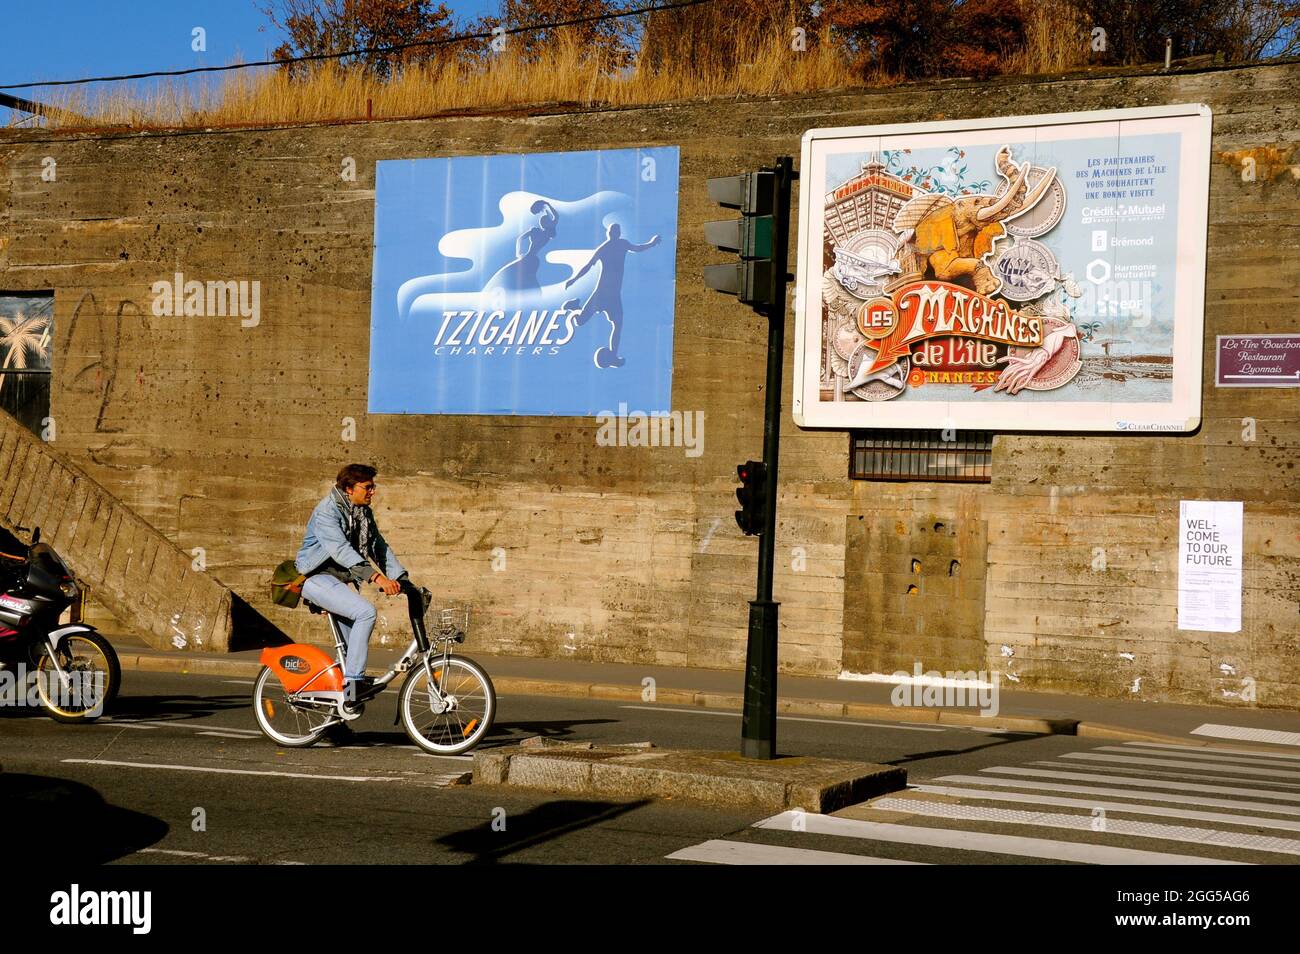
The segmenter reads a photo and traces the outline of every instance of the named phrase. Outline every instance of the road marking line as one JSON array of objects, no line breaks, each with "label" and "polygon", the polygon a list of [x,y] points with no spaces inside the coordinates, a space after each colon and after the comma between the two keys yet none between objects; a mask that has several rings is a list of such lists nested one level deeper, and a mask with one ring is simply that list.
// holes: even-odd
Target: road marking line
[{"label": "road marking line", "polygon": [[798,848],[719,840],[715,839],[668,854],[667,859],[734,865],[913,865],[925,863]]},{"label": "road marking line", "polygon": [[1068,842],[1022,836],[864,821],[839,817],[789,811],[755,823],[754,827],[788,831],[793,830],[797,816],[802,831],[870,840],[1058,860],[1100,864],[1124,864],[1195,865],[1200,864],[1237,865],[1246,863],[1188,855],[1175,854],[1076,842]]},{"label": "road marking line", "polygon": [[1259,816],[1177,809],[1164,806],[1146,806],[1123,802],[1050,796],[1041,794],[1031,794],[923,784],[911,787],[909,791],[974,799],[1046,805],[1069,808],[1102,809],[1123,813],[1150,815],[1161,817],[1271,828],[1300,833],[1300,821],[1263,818]]},{"label": "road marking line", "polygon": [[1192,730],[1189,734],[1221,738],[1285,745],[1300,746],[1300,733],[1238,726],[1213,724],[1204,724]]},{"label": "road marking line", "polygon": [[1157,780],[1143,777],[1132,777],[1014,767],[999,766],[986,768],[982,772],[1088,781],[1144,787],[1223,794],[1249,795],[1274,799],[1300,802],[1300,794],[1289,792]]},{"label": "road marking line", "polygon": [[[243,864],[252,863],[256,860],[254,858],[241,856],[214,856],[199,852],[154,848],[139,849],[138,853],[162,854],[180,857],[192,857],[214,862],[219,862]],[[268,863],[278,865],[304,865],[307,863],[298,861],[279,860]]]},{"label": "road marking line", "polygon": [[247,864],[253,861],[252,857],[242,856],[215,856],[200,852],[152,848],[140,849],[137,853],[161,854],[178,857],[188,857],[201,859],[213,862],[220,862],[240,864]]},{"label": "road marking line", "polygon": [[983,776],[954,775],[939,777],[933,781],[954,784],[987,785],[1043,791],[1121,797],[1223,808],[1245,808],[1277,814],[1300,816],[1300,807],[1277,805],[1267,802],[1246,801],[1198,797],[1181,793],[1167,793],[1143,791],[1131,789],[1045,783],[1019,779],[990,778]]},{"label": "road marking line", "polygon": [[123,767],[245,775],[360,782],[399,782],[412,780],[401,777],[381,776],[354,776],[324,775],[309,773],[219,768],[157,763],[146,763],[90,759],[62,759],[62,763],[98,765]]},{"label": "road marking line", "polygon": [[223,738],[232,738],[246,740],[258,737],[242,733],[211,730],[205,731],[198,731],[198,735],[222,737]]},{"label": "road marking line", "polygon": [[247,685],[251,686],[256,684],[256,680],[240,680],[228,679],[226,680],[222,680],[223,683],[230,684]]},{"label": "road marking line", "polygon": [[[176,722],[159,722],[139,720],[140,721],[118,721],[110,723],[110,727],[121,727],[151,729],[170,728],[196,732],[202,734],[209,731],[216,730],[233,733],[239,733],[251,738],[261,737],[262,733],[258,730],[216,725],[209,729],[202,724],[198,725],[183,724]],[[103,719],[91,724],[102,725],[106,724]]]},{"label": "road marking line", "polygon": [[[805,717],[777,716],[778,721],[873,727],[911,731],[938,732],[946,731],[945,729],[903,724],[862,722],[839,719],[821,719]],[[741,713],[715,711],[711,710],[652,706],[621,705],[619,708],[647,711],[682,713],[739,718],[743,717]],[[950,728],[965,728],[957,725]]]},{"label": "road marking line", "polygon": [[1093,752],[1071,752],[1060,756],[1061,758],[1151,766],[1195,769],[1204,772],[1233,773],[1237,774],[1300,779],[1300,771],[1293,771],[1205,762],[1176,760],[1171,758],[1146,758],[1130,756],[1106,755]]},{"label": "road marking line", "polygon": [[[1094,831],[1095,819],[1089,815],[985,807],[890,796],[871,802],[868,807],[885,811],[903,812],[930,818],[1066,829],[1077,831]],[[1300,840],[1198,827],[1108,818],[1099,833],[1191,843],[1198,845],[1296,855],[1300,855]]]},{"label": "road marking line", "polygon": [[1163,758],[1186,756],[1213,762],[1236,763],[1300,769],[1300,766],[1292,765],[1285,761],[1278,761],[1276,757],[1261,756],[1257,757],[1242,754],[1230,755],[1207,753],[1193,749],[1176,751],[1136,749],[1123,746],[1102,746],[1092,751],[1128,753],[1134,755],[1149,755],[1154,757]]},{"label": "road marking line", "polygon": [[109,723],[102,719],[89,724],[94,725],[98,725],[115,728],[146,730],[151,730],[159,727],[153,725],[128,722],[115,722]]}]

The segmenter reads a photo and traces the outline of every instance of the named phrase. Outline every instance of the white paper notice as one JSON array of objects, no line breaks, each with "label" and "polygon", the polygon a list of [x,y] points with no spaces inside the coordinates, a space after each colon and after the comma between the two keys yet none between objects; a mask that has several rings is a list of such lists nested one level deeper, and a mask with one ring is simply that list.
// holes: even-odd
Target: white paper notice
[{"label": "white paper notice", "polygon": [[1178,629],[1220,632],[1239,632],[1241,628],[1242,554],[1243,503],[1239,502],[1181,501],[1179,518],[1179,556]]}]

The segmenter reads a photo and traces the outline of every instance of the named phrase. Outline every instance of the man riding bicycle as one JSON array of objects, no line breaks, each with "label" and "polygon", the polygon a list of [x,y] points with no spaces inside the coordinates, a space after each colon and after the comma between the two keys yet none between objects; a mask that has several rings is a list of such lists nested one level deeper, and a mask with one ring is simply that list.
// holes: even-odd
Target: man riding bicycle
[{"label": "man riding bicycle", "polygon": [[370,581],[388,596],[397,594],[409,576],[378,530],[370,505],[375,492],[376,468],[362,464],[349,464],[341,469],[329,494],[316,505],[309,519],[303,544],[295,559],[298,571],[306,576],[301,596],[335,616],[346,641],[344,699],[352,703],[363,702],[376,692],[375,682],[365,675],[369,639],[376,620],[376,607],[352,588]]}]

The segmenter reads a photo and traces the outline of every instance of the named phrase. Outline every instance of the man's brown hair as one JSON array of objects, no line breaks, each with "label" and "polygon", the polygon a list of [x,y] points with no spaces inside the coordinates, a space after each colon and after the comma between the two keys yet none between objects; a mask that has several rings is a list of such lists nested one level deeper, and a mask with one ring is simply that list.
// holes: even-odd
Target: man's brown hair
[{"label": "man's brown hair", "polygon": [[336,480],[337,487],[347,493],[356,483],[373,480],[378,470],[370,465],[352,463],[345,466],[339,471]]}]

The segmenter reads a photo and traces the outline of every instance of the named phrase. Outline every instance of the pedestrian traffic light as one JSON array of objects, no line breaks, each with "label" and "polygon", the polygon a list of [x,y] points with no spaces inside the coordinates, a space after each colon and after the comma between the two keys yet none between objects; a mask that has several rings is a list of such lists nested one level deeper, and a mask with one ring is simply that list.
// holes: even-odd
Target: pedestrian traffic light
[{"label": "pedestrian traffic light", "polygon": [[[761,170],[736,176],[711,178],[707,182],[709,197],[724,207],[740,210],[743,218],[705,223],[705,239],[721,250],[738,253],[739,262],[704,267],[705,286],[737,297],[743,303],[758,308],[784,307],[776,280],[774,212],[777,208],[779,185],[775,171]],[[779,268],[783,273],[786,265],[783,260]]]},{"label": "pedestrian traffic light", "polygon": [[767,469],[765,463],[751,460],[737,466],[738,477],[742,486],[735,491],[742,508],[734,513],[739,527],[747,535],[756,535],[762,532],[765,520],[766,485]]}]

